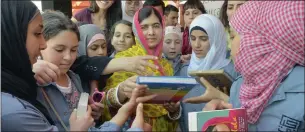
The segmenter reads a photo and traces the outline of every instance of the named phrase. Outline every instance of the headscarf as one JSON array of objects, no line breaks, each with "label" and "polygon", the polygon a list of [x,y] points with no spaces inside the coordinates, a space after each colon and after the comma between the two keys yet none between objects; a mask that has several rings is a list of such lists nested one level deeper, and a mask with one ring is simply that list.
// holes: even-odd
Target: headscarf
[{"label": "headscarf", "polygon": [[194,52],[192,52],[192,54],[189,67],[188,68],[188,72],[198,70],[211,70],[220,69],[224,67],[229,64],[230,60],[229,61],[226,57],[227,44],[226,39],[226,33],[224,27],[221,22],[218,18],[212,15],[208,14],[204,14],[197,16],[193,21],[190,26],[190,32],[189,36],[194,29],[201,29],[207,32],[210,44],[210,48],[207,54],[204,58],[197,58]]},{"label": "headscarf", "polygon": [[47,109],[36,99],[37,95],[37,89],[38,87],[32,71],[31,63],[27,51],[26,46],[27,32],[29,23],[40,13],[37,7],[30,1],[1,1],[1,36],[1,57],[2,61],[1,66],[1,84],[2,92],[8,93],[13,95],[30,103],[38,109],[48,120],[52,124],[54,124],[48,113]]},{"label": "headscarf", "polygon": [[[136,12],[133,20],[133,24],[132,28],[135,35],[136,41],[140,43],[144,50],[146,51],[147,55],[151,55],[159,57],[163,57],[160,55],[162,55],[163,41],[164,38],[162,36],[162,38],[158,44],[157,44],[155,52],[151,51],[146,40],[145,41],[145,37],[141,28],[140,22],[138,21],[139,19],[139,12],[144,8],[142,8]],[[153,63],[159,67],[159,70],[162,76],[164,76],[164,72],[162,67],[160,65],[156,59]],[[163,30],[162,34],[164,34],[164,20],[162,16],[163,15],[161,15],[162,19],[162,21],[161,25]],[[145,7],[150,7],[155,9],[156,10],[161,14],[161,13],[158,10],[151,6],[147,6]]]},{"label": "headscarf", "polygon": [[103,31],[97,26],[93,24],[86,24],[79,27],[80,37],[79,45],[78,50],[78,56],[87,55],[87,49],[91,44],[97,40],[98,40],[102,39],[106,41],[106,39]]},{"label": "headscarf", "polygon": [[[132,17],[128,15],[125,11],[126,7],[126,1],[121,1],[122,6],[123,20],[126,20],[130,22],[133,22],[133,15]],[[143,5],[143,2],[141,1],[139,1],[139,9],[141,9]]]},{"label": "headscarf", "polygon": [[241,106],[247,110],[247,115],[249,123],[254,123],[257,121],[276,89],[280,84],[284,77],[288,75],[289,71],[297,64],[304,66],[304,50],[305,45],[304,40],[304,1],[249,1],[242,5],[234,15],[230,23],[231,25],[241,37],[240,48],[237,55],[235,65],[235,69],[242,75],[244,80],[240,89],[240,98]]}]

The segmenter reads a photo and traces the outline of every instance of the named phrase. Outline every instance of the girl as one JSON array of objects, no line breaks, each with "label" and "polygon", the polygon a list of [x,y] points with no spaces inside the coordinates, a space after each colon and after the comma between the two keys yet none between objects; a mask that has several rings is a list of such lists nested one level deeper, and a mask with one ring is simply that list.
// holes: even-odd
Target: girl
[{"label": "girl", "polygon": [[132,31],[132,23],[128,21],[124,20],[121,20],[114,24],[114,25],[111,30],[111,42],[115,50],[112,54],[111,57],[114,57],[116,53],[124,51],[128,49],[134,45],[135,43],[135,37],[133,32]]},{"label": "girl", "polygon": [[[47,109],[43,104],[36,99],[37,95],[37,86],[36,81],[32,72],[32,66],[36,62],[41,50],[46,48],[44,37],[42,35],[43,22],[39,11],[33,2],[28,1],[1,1],[1,19],[2,17],[1,27],[7,27],[5,28],[1,28],[1,33],[2,37],[1,42],[1,57],[2,61],[1,68],[1,103],[2,107],[1,114],[1,131],[59,131]],[[67,114],[69,117],[71,113],[70,122],[66,123],[70,125],[70,131],[86,131],[89,127],[93,125],[93,120],[91,116],[87,116],[76,119],[76,111]],[[86,115],[91,115],[91,107],[89,106]]]},{"label": "girl", "polygon": [[[173,76],[173,70],[170,64],[166,60],[161,58],[163,38],[163,21],[162,17],[158,11],[152,7],[145,7],[136,12],[133,23],[133,31],[136,35],[136,44],[127,50],[116,54],[115,58],[130,56],[154,55],[159,57],[159,59],[154,61],[150,61],[146,63],[153,63],[158,65],[158,70],[152,70],[150,69],[141,75],[168,76]],[[136,84],[135,85],[136,74],[131,72],[115,72],[107,81],[106,91],[108,89],[107,96],[107,103],[105,102],[104,104],[112,107],[112,109],[121,107],[121,104],[124,104],[126,100],[130,97],[130,92]],[[145,120],[153,126],[152,131],[172,131],[176,130],[177,125],[176,121],[168,120],[168,116],[169,112],[161,105],[144,105],[144,115],[146,118]],[[178,118],[179,112],[179,108],[178,110],[170,114],[174,119]],[[131,87],[128,87],[129,81],[127,81],[130,76],[133,83],[132,83]],[[105,113],[109,113],[108,109],[106,109]],[[112,116],[108,115],[108,119]]]},{"label": "girl", "polygon": [[[303,1],[249,1],[244,4],[233,16],[230,22],[232,27],[236,30],[237,34],[232,41],[232,48],[231,52],[234,62],[236,70],[242,75],[236,79],[232,85],[230,93],[230,105],[227,101],[221,100],[214,100],[210,101],[205,110],[209,110],[231,108],[246,108],[249,126],[247,131],[304,131],[304,57],[304,26],[305,14],[304,9],[305,5]],[[201,101],[204,96],[196,97],[196,101]],[[283,122],[292,122],[287,124]],[[253,19],[247,19],[248,17]]]},{"label": "girl", "polygon": [[[69,127],[67,115],[69,115],[77,106],[80,96],[83,91],[80,80],[79,76],[71,71],[69,71],[70,67],[74,62],[77,56],[78,43],[79,39],[79,32],[77,27],[72,21],[65,17],[63,13],[59,12],[51,11],[47,11],[43,14],[44,24],[43,34],[47,44],[47,48],[41,51],[42,58],[46,61],[50,62],[58,66],[60,70],[60,74],[58,78],[55,82],[43,87],[39,88],[38,93],[38,100],[47,107],[52,119],[55,121],[55,125],[57,126],[59,130],[63,130],[67,131]],[[114,117],[110,122],[105,122],[99,129],[93,128],[89,130],[101,130],[110,131],[119,130],[121,125],[126,121],[131,112],[126,112],[131,110],[131,109],[136,104],[133,102],[128,102],[130,103],[122,107],[122,109],[126,109],[128,111],[121,110],[119,114],[120,116],[125,115],[125,117],[118,118]],[[90,106],[91,106],[93,111],[92,114],[95,120],[99,119],[103,107],[100,103],[92,102]]]},{"label": "girl", "polygon": [[190,44],[189,41],[189,27],[193,20],[198,16],[202,14],[206,14],[207,13],[205,9],[205,8],[200,0],[187,0],[187,1],[183,6],[183,10],[184,18],[185,28],[183,34],[183,40],[182,55],[187,55],[192,53],[192,49]]},{"label": "girl", "polygon": [[122,5],[123,19],[124,20],[131,22],[133,21],[133,18],[135,13],[138,9],[142,8],[143,4],[142,1],[136,0],[125,0],[127,1],[122,1]]},{"label": "girl", "polygon": [[[203,14],[196,17],[193,21],[190,26],[190,39],[193,51],[189,66],[182,71],[184,71],[184,75],[188,75],[187,72],[201,70],[215,70],[224,69],[232,78],[236,78],[237,74],[234,70],[233,64],[226,58],[226,36],[224,28],[220,20],[212,15],[207,14]],[[200,111],[205,105],[204,103],[200,104],[190,104],[182,103],[183,112],[180,124],[181,129],[187,131],[188,121],[188,115],[187,113],[191,112]],[[194,97],[198,96],[202,94],[209,94],[202,85],[198,85],[193,88],[184,98]]]},{"label": "girl", "polygon": [[[110,32],[111,27],[115,24],[114,23],[122,19],[121,0],[112,0],[102,1],[90,0],[90,7],[82,10],[75,14],[73,18],[72,16],[72,19],[75,23],[81,21],[81,22],[85,22],[89,24],[94,24],[100,27],[104,32],[108,41],[109,37],[110,38],[108,35]],[[108,49],[107,51],[109,56],[112,52],[112,48],[110,43],[108,43]]]},{"label": "girl", "polygon": [[232,57],[230,56],[231,46],[232,36],[230,30],[229,22],[232,16],[237,10],[240,6],[246,2],[246,0],[233,1],[225,0],[221,8],[220,13],[221,11],[220,15],[220,19],[222,22],[225,28],[227,35],[227,44],[228,48],[227,55],[228,56]]},{"label": "girl", "polygon": [[180,74],[180,70],[182,67],[182,63],[180,59],[181,55],[182,41],[182,36],[180,28],[173,26],[167,26],[165,29],[165,35],[163,43],[163,57],[167,59],[172,64],[174,71],[174,76],[179,76]]}]

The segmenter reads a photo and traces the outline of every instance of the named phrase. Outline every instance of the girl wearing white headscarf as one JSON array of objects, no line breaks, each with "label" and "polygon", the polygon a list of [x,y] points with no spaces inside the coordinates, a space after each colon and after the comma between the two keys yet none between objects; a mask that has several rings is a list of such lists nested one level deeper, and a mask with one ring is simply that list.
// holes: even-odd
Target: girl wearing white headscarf
[{"label": "girl wearing white headscarf", "polygon": [[[233,63],[230,63],[230,60],[227,58],[226,53],[227,46],[225,29],[220,20],[216,17],[212,15],[207,14],[203,14],[196,17],[193,21],[190,26],[190,42],[192,46],[192,55],[189,66],[187,70],[188,72],[192,71],[203,70],[214,70],[223,69],[233,78],[237,78],[237,73],[235,72]],[[206,103],[198,104],[190,104],[182,103],[183,112],[182,113],[182,117],[180,121],[180,126],[183,131],[188,131],[188,114],[186,114],[190,112],[201,111],[204,107]],[[199,96],[205,93],[205,88],[200,85],[196,85],[183,99]]]},{"label": "girl wearing white headscarf", "polygon": [[121,1],[122,7],[123,20],[126,20],[130,22],[133,22],[133,17],[136,11],[142,7],[143,6],[143,2],[142,1],[134,0],[127,0],[125,1]]}]

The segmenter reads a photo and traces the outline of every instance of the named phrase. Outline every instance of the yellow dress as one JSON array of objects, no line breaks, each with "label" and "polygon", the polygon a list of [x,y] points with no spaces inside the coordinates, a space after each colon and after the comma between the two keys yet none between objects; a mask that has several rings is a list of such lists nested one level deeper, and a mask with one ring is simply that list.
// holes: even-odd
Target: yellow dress
[{"label": "yellow dress", "polygon": [[[153,131],[175,131],[178,125],[178,121],[173,121],[167,118],[168,111],[161,105],[155,104],[144,104],[143,108],[144,112],[145,122],[147,122],[151,124],[153,128]],[[113,88],[117,87],[118,84],[135,75],[136,75],[136,73],[121,71],[119,72],[115,72],[107,81],[105,89],[107,91]],[[115,55],[115,58],[125,57],[142,56],[147,55],[146,51],[144,49],[137,40],[136,44],[127,50],[125,51],[120,52]],[[167,76],[173,76],[173,69],[171,65],[167,60],[160,57],[159,60],[159,65],[163,67],[164,73]],[[106,120],[110,120],[111,116],[108,108],[109,107],[105,108],[105,113],[103,113],[105,116]],[[153,70],[150,68],[148,68],[148,71],[153,72],[155,76],[160,76],[160,72],[157,70]],[[107,102],[104,102],[104,105],[107,106]],[[151,64],[154,61],[150,61]]]}]

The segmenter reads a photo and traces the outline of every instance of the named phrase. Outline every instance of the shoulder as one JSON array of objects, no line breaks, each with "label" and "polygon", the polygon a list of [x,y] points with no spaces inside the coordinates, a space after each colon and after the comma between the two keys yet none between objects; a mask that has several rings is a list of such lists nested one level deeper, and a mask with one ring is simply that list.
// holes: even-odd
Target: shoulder
[{"label": "shoulder", "polygon": [[235,79],[240,75],[236,72],[233,61],[230,61],[230,62],[227,66],[223,67],[224,71],[230,75],[233,79]]},{"label": "shoulder", "polygon": [[13,96],[10,94],[5,93],[1,93],[2,97],[2,105],[6,107],[2,107],[1,120],[1,124],[2,126],[1,130],[6,131],[38,131],[36,130],[45,131],[57,131],[57,127],[50,125],[48,121],[46,119],[41,112],[28,102]]},{"label": "shoulder", "polygon": [[130,48],[124,51],[116,53],[116,56],[115,54],[114,58],[127,57],[131,57],[144,55],[146,54],[142,47],[138,44],[134,45]]},{"label": "shoulder", "polygon": [[83,17],[86,16],[91,14],[91,13],[88,8],[85,8],[77,12],[74,16],[77,20],[80,20],[82,16]]}]

